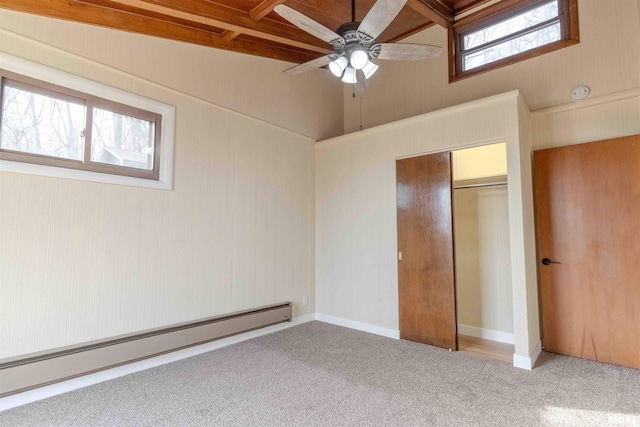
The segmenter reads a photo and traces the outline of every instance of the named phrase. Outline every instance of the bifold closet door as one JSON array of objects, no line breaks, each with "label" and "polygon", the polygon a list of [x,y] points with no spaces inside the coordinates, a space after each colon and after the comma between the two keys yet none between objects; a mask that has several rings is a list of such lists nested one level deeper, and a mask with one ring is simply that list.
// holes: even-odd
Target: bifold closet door
[{"label": "bifold closet door", "polygon": [[455,350],[457,350],[454,267],[451,155],[447,152],[399,160],[396,163],[397,194],[398,266],[400,338]]}]

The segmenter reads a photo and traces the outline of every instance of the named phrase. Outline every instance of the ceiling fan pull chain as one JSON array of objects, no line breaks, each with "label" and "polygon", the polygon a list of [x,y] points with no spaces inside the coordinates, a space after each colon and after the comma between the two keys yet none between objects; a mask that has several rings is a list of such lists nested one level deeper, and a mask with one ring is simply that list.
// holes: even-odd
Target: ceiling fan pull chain
[{"label": "ceiling fan pull chain", "polygon": [[359,100],[359,105],[360,121],[360,125],[359,127],[361,132],[363,130],[362,117],[362,96],[361,94]]}]

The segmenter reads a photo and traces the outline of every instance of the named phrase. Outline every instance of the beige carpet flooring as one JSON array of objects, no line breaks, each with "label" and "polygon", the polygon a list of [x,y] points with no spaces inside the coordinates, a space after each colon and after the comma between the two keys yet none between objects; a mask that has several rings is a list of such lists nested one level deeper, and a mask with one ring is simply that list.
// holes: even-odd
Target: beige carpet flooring
[{"label": "beige carpet flooring", "polygon": [[640,371],[543,352],[534,371],[519,370],[503,362],[460,352],[452,352],[410,342],[394,340],[318,322],[312,322],[208,353],[85,388],[0,413],[0,426],[430,426],[569,426],[640,425]]}]

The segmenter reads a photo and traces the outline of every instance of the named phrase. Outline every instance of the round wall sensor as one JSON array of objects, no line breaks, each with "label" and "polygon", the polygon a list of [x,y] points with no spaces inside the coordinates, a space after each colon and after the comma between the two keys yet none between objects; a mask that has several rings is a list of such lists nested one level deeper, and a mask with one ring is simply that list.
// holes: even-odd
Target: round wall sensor
[{"label": "round wall sensor", "polygon": [[576,87],[572,90],[572,97],[577,100],[580,100],[585,98],[589,95],[590,91],[589,87],[585,85],[581,85]]}]

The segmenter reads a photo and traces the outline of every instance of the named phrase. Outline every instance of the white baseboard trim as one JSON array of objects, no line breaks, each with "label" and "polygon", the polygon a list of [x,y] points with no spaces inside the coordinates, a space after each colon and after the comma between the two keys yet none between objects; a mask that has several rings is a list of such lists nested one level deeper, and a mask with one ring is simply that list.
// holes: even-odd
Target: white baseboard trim
[{"label": "white baseboard trim", "polygon": [[519,368],[527,370],[532,370],[532,369],[541,353],[542,349],[542,342],[539,340],[533,351],[529,357],[521,356],[514,353],[513,360],[513,366]]},{"label": "white baseboard trim", "polygon": [[317,319],[314,313],[293,318],[291,322],[281,323],[252,331],[169,353],[87,375],[5,397],[0,399],[0,412],[6,410],[75,390],[137,372],[181,360],[254,338],[282,330]]},{"label": "white baseboard trim", "polygon": [[328,315],[320,313],[316,313],[316,320],[323,322],[361,331],[383,336],[386,337],[396,339],[400,339],[400,334],[399,330],[382,327],[370,324]]},{"label": "white baseboard trim", "polygon": [[485,339],[509,344],[514,344],[514,334],[488,329],[475,327],[473,326],[458,324],[458,333],[464,335]]}]

